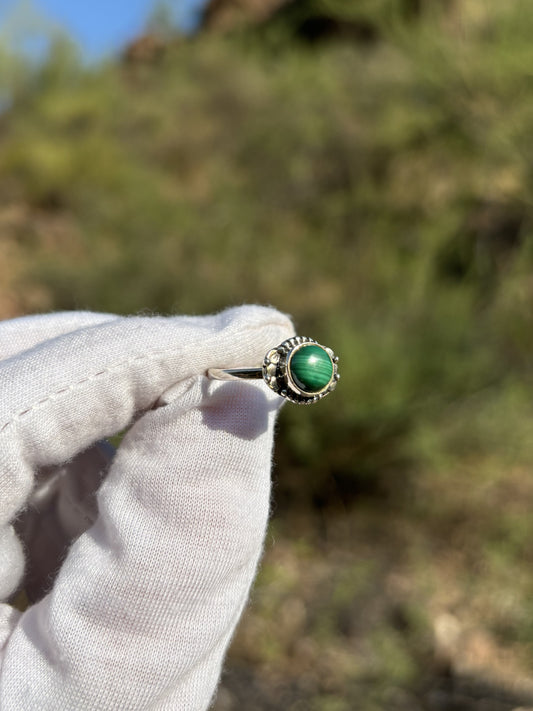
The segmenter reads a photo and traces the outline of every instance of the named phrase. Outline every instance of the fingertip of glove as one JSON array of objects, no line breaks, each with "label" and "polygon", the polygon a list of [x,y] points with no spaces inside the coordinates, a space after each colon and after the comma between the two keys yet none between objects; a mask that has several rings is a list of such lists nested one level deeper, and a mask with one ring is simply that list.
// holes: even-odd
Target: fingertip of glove
[{"label": "fingertip of glove", "polygon": [[201,375],[177,384],[165,392],[158,401],[155,409],[171,405],[172,418],[197,408],[201,411],[204,424],[211,430],[223,430],[242,439],[253,440],[268,429],[271,415],[275,416],[284,401],[265,387],[263,383],[214,381]]},{"label": "fingertip of glove", "polygon": [[231,343],[225,350],[228,359],[227,363],[213,364],[222,367],[257,366],[261,364],[267,351],[294,335],[294,327],[289,316],[272,307],[253,305],[245,305],[243,306],[233,307],[219,314],[221,330],[230,337]]},{"label": "fingertip of glove", "polygon": [[277,328],[286,332],[288,337],[293,334],[294,328],[291,319],[288,315],[271,306],[253,305],[241,305],[226,309],[219,314],[226,327],[232,327],[242,330],[255,330],[267,328]]},{"label": "fingertip of glove", "polygon": [[211,430],[222,430],[235,436],[240,439],[253,440],[266,432],[271,421],[271,414],[275,415],[279,407],[281,399],[272,393],[260,383],[244,382],[215,382],[205,379],[203,388],[204,396],[201,407],[204,424]]}]

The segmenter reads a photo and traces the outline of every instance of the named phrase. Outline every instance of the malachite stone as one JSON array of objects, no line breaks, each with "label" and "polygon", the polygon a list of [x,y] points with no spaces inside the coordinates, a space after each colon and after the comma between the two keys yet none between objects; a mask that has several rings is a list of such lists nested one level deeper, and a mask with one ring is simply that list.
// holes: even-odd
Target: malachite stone
[{"label": "malachite stone", "polygon": [[333,363],[327,352],[321,346],[310,344],[301,346],[293,355],[290,361],[290,374],[293,381],[301,390],[307,393],[317,393],[327,386],[331,380],[333,375]]}]

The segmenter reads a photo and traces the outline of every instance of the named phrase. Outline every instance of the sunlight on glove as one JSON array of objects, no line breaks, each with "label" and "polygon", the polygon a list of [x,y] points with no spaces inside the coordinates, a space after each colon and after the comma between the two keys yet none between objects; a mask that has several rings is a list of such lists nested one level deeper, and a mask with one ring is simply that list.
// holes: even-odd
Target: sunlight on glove
[{"label": "sunlight on glove", "polygon": [[[272,309],[247,305],[207,317],[127,317],[79,312],[31,316],[0,323],[0,584],[0,710],[9,711],[202,710],[208,708],[216,689],[226,650],[247,599],[262,547],[268,516],[273,425],[282,400],[260,382],[216,382],[204,377],[210,367],[232,368],[260,364],[266,351],[294,334],[289,318]],[[111,464],[103,439],[128,429]],[[24,588],[33,604],[21,613],[8,603]]]}]

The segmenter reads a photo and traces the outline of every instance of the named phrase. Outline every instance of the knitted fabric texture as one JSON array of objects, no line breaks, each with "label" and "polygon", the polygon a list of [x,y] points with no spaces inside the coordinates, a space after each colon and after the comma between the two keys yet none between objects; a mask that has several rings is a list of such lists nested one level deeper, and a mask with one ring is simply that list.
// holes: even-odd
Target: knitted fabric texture
[{"label": "knitted fabric texture", "polygon": [[[273,309],[248,305],[206,317],[127,317],[81,312],[26,317],[0,324],[0,597],[0,700],[1,711],[108,711],[115,710],[200,711],[209,707],[219,678],[224,655],[245,604],[261,552],[268,515],[273,427],[281,400],[260,382],[215,382],[204,377],[210,367],[229,368],[260,364],[266,351],[293,335],[291,320]],[[98,518],[83,534],[72,543],[51,588],[22,614],[14,610],[7,601],[24,579],[24,553],[12,525],[28,502],[38,470],[67,462],[94,443],[129,427],[97,496]]]}]

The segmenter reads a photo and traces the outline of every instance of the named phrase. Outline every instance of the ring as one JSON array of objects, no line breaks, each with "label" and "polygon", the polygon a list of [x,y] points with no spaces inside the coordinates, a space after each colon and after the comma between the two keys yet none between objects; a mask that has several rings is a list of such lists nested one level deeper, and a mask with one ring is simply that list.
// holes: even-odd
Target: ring
[{"label": "ring", "polygon": [[338,358],[333,351],[310,338],[298,336],[286,340],[275,348],[268,351],[261,367],[225,369],[215,368],[208,370],[208,377],[219,380],[248,379],[263,379],[270,388],[279,395],[296,404],[311,404],[321,399],[334,390],[340,377],[338,373]]}]

